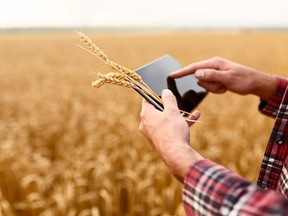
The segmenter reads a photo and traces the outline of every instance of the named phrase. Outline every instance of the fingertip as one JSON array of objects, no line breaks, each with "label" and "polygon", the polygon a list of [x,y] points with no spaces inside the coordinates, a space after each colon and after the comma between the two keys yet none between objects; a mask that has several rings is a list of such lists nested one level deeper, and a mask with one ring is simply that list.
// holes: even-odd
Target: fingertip
[{"label": "fingertip", "polygon": [[179,70],[174,71],[169,74],[169,77],[174,78],[179,78],[183,76],[183,69],[179,69]]},{"label": "fingertip", "polygon": [[201,116],[201,112],[199,110],[195,110],[187,119],[187,122],[189,127],[192,126],[196,121],[197,123],[197,121],[200,117]]},{"label": "fingertip", "polygon": [[178,71],[179,70],[172,72],[169,74],[169,77],[175,78],[173,77],[177,76],[178,72]]},{"label": "fingertip", "polygon": [[168,89],[164,89],[162,92],[162,98],[164,109],[165,110],[178,110],[177,102],[176,98],[172,92],[172,91]]},{"label": "fingertip", "polygon": [[191,65],[189,65],[187,66],[182,68],[178,70],[174,71],[169,74],[170,77],[175,78],[179,78],[185,76],[189,74],[191,74],[194,72],[192,71],[191,70]]},{"label": "fingertip", "polygon": [[201,114],[202,113],[198,110],[195,110],[189,117],[189,119],[193,119],[196,120],[200,118]]},{"label": "fingertip", "polygon": [[169,96],[173,95],[172,91],[168,89],[164,89],[163,91],[162,89],[162,97]]}]

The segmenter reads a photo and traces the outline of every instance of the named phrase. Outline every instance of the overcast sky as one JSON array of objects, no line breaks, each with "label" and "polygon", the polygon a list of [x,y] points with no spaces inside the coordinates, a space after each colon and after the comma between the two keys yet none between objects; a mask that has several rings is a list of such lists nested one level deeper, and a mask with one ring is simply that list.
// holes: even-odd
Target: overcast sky
[{"label": "overcast sky", "polygon": [[74,28],[89,27],[177,27],[207,28],[208,27],[217,28],[230,28],[277,27],[288,27],[288,0],[196,0],[103,0],[5,0],[0,3],[0,28],[21,27],[70,27]]}]

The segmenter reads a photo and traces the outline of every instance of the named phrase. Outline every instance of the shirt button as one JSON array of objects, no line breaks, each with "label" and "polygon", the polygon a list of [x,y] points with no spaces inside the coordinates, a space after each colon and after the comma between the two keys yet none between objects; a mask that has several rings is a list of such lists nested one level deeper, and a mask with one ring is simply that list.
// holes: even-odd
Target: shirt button
[{"label": "shirt button", "polygon": [[283,144],[283,140],[280,138],[278,138],[277,137],[276,142],[278,145],[282,145]]},{"label": "shirt button", "polygon": [[263,183],[265,184],[262,184],[262,189],[267,190],[268,190],[268,188],[267,184]]}]

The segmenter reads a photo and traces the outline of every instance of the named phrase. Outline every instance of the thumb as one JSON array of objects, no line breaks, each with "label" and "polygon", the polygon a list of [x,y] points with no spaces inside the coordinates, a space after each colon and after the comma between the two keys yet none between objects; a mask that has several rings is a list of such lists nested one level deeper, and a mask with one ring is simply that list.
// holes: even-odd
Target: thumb
[{"label": "thumb", "polygon": [[223,83],[227,77],[229,73],[225,72],[226,71],[222,71],[211,69],[200,69],[195,72],[195,77],[201,80],[209,82],[218,82]]},{"label": "thumb", "polygon": [[[188,122],[189,127],[193,125],[195,122],[192,122],[199,119],[201,115],[201,112],[199,110],[195,110],[188,118],[187,124]],[[193,120],[194,121],[189,121],[189,120]]]},{"label": "thumb", "polygon": [[162,97],[164,109],[164,111],[167,110],[167,111],[172,110],[176,110],[177,112],[179,111],[176,98],[175,97],[172,92],[168,89],[164,89],[162,92]]}]

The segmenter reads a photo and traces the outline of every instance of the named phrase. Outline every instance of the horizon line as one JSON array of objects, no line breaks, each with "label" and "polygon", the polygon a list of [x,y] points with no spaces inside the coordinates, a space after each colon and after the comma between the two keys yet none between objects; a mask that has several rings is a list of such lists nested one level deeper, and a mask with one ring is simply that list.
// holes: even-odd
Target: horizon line
[{"label": "horizon line", "polygon": [[242,32],[249,31],[288,31],[288,27],[234,27],[236,28],[230,27],[222,27],[224,28],[218,27],[132,27],[134,26],[128,27],[74,27],[56,27],[52,26],[50,27],[0,27],[0,32],[45,32],[49,31],[53,32],[70,31],[75,31],[81,29],[82,32],[82,30],[89,31],[169,31],[173,30],[178,31],[244,31]]}]

